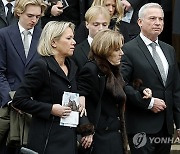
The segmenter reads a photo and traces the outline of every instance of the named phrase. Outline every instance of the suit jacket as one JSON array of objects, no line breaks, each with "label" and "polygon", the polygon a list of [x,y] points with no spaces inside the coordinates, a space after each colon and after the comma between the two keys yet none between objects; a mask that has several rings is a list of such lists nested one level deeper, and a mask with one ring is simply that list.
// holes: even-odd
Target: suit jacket
[{"label": "suit jacket", "polygon": [[[35,62],[29,70],[25,77],[24,81],[16,92],[13,102],[13,105],[19,109],[28,113],[32,114],[32,122],[30,128],[28,142],[28,148],[29,148],[39,153],[43,153],[43,151],[50,127],[52,122],[53,116],[51,115],[52,105],[56,103],[57,104],[62,104],[62,96],[64,91],[69,92],[77,92],[76,79],[75,77],[77,68],[74,64],[74,62],[67,57],[66,62],[69,72],[67,77],[59,66],[55,59],[52,56],[44,58],[41,58]],[[75,129],[67,127],[61,126],[59,125],[60,117],[54,117],[53,125],[52,125],[47,148],[46,151],[47,153],[60,154],[58,153],[67,154],[75,154],[76,142]],[[62,144],[62,142],[65,143],[67,144]],[[33,99],[32,101],[31,96]]]},{"label": "suit jacket", "polygon": [[88,55],[90,50],[90,46],[87,39],[82,42],[83,43],[78,44],[75,48],[74,53],[72,57],[72,58],[78,67],[78,70],[79,72],[88,60]]},{"label": "suit jacket", "polygon": [[18,24],[15,24],[10,26],[0,29],[0,106],[4,106],[8,102],[11,100],[9,96],[9,92],[12,91],[16,91],[16,90],[23,79],[24,75],[29,68],[32,63],[38,58],[39,58],[39,54],[37,52],[37,44],[41,33],[41,29],[37,27],[34,28],[34,33],[33,31],[32,39],[28,55],[28,57],[26,58],[21,36],[19,29]]},{"label": "suit jacket", "polygon": [[145,4],[146,4],[148,0],[127,0],[131,5],[134,10],[132,18],[129,25],[128,23],[127,25],[129,32],[130,35],[138,35],[140,31],[139,27],[137,23],[139,9]]},{"label": "suit jacket", "polygon": [[[8,26],[8,24],[6,18],[5,10],[2,0],[0,0],[0,29],[4,27]],[[15,16],[14,17],[10,24],[13,24],[17,22],[18,20]]]},{"label": "suit jacket", "polygon": [[[127,96],[126,117],[127,129],[128,133],[145,132],[151,134],[156,133],[162,129],[164,123],[170,135],[173,133],[173,122],[175,122],[177,128],[180,128],[180,76],[176,61],[175,51],[173,47],[159,40],[159,44],[168,62],[169,66],[168,74],[165,87],[164,85],[161,76],[157,67],[147,47],[139,36],[134,39],[123,46],[124,55],[122,58],[122,73],[125,80],[129,85],[126,86],[125,91]],[[156,97],[164,100],[166,104],[167,108],[163,112],[155,113],[148,109],[149,104],[151,99],[143,99],[140,93],[132,87],[131,83],[132,83],[134,79],[141,79],[144,84],[143,86],[151,89],[154,97]]]}]

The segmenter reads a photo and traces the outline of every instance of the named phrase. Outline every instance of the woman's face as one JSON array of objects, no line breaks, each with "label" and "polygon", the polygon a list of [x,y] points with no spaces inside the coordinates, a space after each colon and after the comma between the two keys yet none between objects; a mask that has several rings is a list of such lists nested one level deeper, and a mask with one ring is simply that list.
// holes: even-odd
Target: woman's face
[{"label": "woman's face", "polygon": [[72,30],[69,26],[68,28],[65,29],[67,30],[65,30],[60,38],[60,39],[57,40],[55,39],[52,44],[53,48],[58,52],[58,54],[64,57],[72,56],[74,51],[75,45],[76,43],[74,39],[74,35]]},{"label": "woman's face", "polygon": [[123,52],[121,48],[119,49],[115,49],[117,50],[112,51],[112,53],[107,59],[111,64],[115,66],[120,64],[121,58],[124,53]]},{"label": "woman's face", "polygon": [[111,17],[115,14],[116,6],[116,0],[105,0],[104,3],[105,7],[107,8],[109,12]]}]

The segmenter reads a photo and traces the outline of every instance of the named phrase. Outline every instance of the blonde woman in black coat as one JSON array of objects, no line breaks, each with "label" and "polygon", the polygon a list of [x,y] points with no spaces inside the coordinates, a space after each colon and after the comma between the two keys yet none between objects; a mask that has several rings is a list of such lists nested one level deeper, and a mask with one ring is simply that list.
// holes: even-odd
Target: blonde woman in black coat
[{"label": "blonde woman in black coat", "polygon": [[[59,124],[61,119],[69,116],[71,112],[71,108],[69,107],[62,106],[62,97],[64,92],[72,92],[77,93],[76,79],[75,78],[77,68],[76,67],[72,60],[69,59],[69,56],[72,56],[76,42],[74,40],[74,25],[70,22],[64,22],[50,21],[44,28],[41,35],[40,40],[38,47],[38,51],[42,58],[34,63],[26,75],[23,83],[16,92],[13,102],[14,107],[26,112],[32,114],[32,121],[29,134],[28,143],[28,148],[37,152],[40,154],[75,154],[77,144],[76,131],[74,127],[60,126]],[[92,135],[85,137],[83,144],[86,149],[91,141],[92,143]],[[80,106],[80,110],[84,109]]]},{"label": "blonde woman in black coat", "polygon": [[123,44],[123,38],[121,34],[112,30],[102,30],[96,34],[93,40],[90,53],[90,61],[86,63],[80,72],[78,76],[78,89],[80,90],[80,94],[85,97],[85,101],[87,112],[88,117],[90,121],[96,126],[96,130],[93,139],[93,145],[92,154],[122,154],[127,153],[126,146],[126,138],[124,118],[124,106],[126,98],[123,88],[125,84],[121,76],[119,69],[121,58],[123,54],[121,48]]}]

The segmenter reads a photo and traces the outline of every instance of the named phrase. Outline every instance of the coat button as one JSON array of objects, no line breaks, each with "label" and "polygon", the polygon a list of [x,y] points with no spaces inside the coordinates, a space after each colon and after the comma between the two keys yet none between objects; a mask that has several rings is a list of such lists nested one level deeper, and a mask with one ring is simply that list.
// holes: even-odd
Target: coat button
[{"label": "coat button", "polygon": [[106,131],[109,130],[109,127],[106,127],[105,129]]},{"label": "coat button", "polygon": [[68,89],[71,89],[71,85],[68,85]]}]

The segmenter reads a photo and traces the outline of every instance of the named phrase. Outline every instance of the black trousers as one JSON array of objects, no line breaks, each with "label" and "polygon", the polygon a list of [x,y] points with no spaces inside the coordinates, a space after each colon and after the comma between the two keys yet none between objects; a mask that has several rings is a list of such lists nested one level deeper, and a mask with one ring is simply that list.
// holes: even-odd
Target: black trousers
[{"label": "black trousers", "polygon": [[130,148],[131,154],[170,154],[170,152],[172,141],[172,135],[169,135],[165,127],[163,127],[158,133],[154,134],[147,134],[143,132],[142,132],[135,134],[129,134],[128,136],[128,140]]}]

